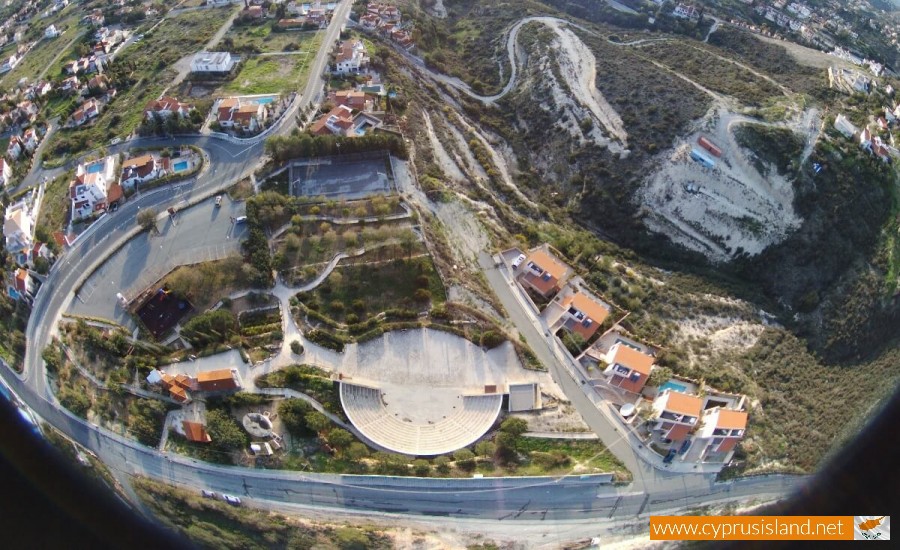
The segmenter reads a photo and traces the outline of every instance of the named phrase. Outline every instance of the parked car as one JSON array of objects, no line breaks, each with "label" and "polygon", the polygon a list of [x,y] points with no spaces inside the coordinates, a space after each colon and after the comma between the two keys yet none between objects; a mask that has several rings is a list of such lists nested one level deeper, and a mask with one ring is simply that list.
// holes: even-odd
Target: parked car
[{"label": "parked car", "polygon": [[520,254],[511,264],[513,269],[518,269],[519,266],[525,261],[526,257],[524,254]]},{"label": "parked car", "polygon": [[222,202],[222,195],[218,195],[215,199],[215,205],[216,207],[220,207]]},{"label": "parked car", "polygon": [[217,495],[215,492],[206,490],[202,490],[202,496],[206,498],[215,499],[217,499]]},{"label": "parked car", "polygon": [[241,224],[246,222],[247,221],[247,217],[245,216],[239,216],[234,219],[234,223],[237,224]]},{"label": "parked car", "polygon": [[233,505],[234,506],[239,506],[241,505],[241,501],[238,497],[230,495],[224,494],[222,496],[225,501],[229,504]]}]

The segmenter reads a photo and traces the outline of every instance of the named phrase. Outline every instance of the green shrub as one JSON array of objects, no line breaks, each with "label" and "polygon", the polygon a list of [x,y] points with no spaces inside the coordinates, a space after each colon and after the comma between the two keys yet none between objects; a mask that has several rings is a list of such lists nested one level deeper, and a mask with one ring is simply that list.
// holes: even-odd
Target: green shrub
[{"label": "green shrub", "polygon": [[302,345],[299,340],[293,340],[290,345],[293,354],[300,355],[304,352],[304,348]]}]

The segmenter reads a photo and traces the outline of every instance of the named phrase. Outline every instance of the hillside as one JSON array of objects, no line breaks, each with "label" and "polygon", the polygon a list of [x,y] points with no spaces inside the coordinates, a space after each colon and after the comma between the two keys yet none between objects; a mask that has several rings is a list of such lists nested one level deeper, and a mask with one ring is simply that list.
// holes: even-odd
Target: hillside
[{"label": "hillside", "polygon": [[[753,399],[752,427],[738,471],[813,470],[835,443],[851,435],[900,377],[896,353],[898,303],[893,299],[898,275],[896,177],[892,167],[877,161],[831,129],[836,112],[844,112],[860,125],[888,98],[845,96],[829,89],[825,69],[829,58],[815,52],[781,47],[725,25],[718,28],[660,17],[656,25],[607,7],[605,2],[528,2],[506,4],[466,0],[444,2],[447,17],[432,16],[431,3],[403,2],[418,32],[438,36],[419,51],[428,68],[417,67],[393,50],[381,45],[375,58],[389,79],[411,95],[403,126],[413,137],[419,181],[433,203],[436,221],[428,226],[453,261],[458,283],[473,295],[483,295],[472,259],[483,247],[526,246],[548,241],[565,255],[606,299],[629,312],[624,328],[666,349],[660,362],[674,371],[727,390],[745,392]],[[722,149],[710,170],[689,158],[702,135]],[[477,225],[463,224],[465,209],[477,213]]]}]

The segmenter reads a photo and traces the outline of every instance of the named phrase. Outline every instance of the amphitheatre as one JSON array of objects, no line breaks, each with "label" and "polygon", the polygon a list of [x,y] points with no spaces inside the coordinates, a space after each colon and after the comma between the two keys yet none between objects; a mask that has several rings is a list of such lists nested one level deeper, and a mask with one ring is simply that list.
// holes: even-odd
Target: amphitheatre
[{"label": "amphitheatre", "polygon": [[[509,342],[487,352],[465,339],[440,331],[422,329],[386,333],[383,338],[357,346],[348,346],[343,354],[332,353],[331,361],[315,361],[319,363],[330,362],[340,381],[341,404],[352,424],[377,445],[399,453],[422,456],[442,454],[468,445],[479,439],[497,422],[508,382],[534,383],[547,374],[524,370]],[[325,350],[309,350],[318,355]]]}]

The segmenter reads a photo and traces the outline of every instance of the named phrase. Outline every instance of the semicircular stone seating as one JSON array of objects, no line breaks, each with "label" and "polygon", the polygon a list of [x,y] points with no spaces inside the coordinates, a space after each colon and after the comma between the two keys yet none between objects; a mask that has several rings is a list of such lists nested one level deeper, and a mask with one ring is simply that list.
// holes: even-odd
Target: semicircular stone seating
[{"label": "semicircular stone seating", "polygon": [[402,421],[385,409],[380,389],[342,382],[340,386],[341,403],[347,416],[354,426],[375,443],[396,452],[411,455],[423,456],[443,454],[467,446],[482,437],[491,427],[498,417],[502,403],[502,394],[494,394],[463,396],[462,405],[452,415],[430,424],[416,424]]}]

